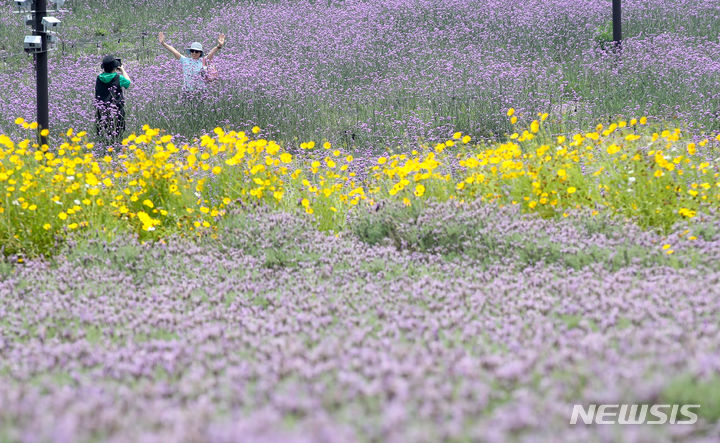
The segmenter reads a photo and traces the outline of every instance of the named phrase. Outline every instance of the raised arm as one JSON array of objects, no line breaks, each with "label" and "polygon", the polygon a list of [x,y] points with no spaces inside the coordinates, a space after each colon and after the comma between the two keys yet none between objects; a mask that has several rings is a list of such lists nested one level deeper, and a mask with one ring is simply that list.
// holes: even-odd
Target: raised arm
[{"label": "raised arm", "polygon": [[217,40],[217,45],[211,49],[207,55],[207,60],[210,61],[218,50],[224,46],[225,42],[225,38],[224,34],[220,34]]},{"label": "raised arm", "polygon": [[166,49],[173,54],[176,59],[180,59],[183,55],[179,52],[172,46],[167,43],[166,44],[164,33],[160,31],[158,38],[159,43]]}]

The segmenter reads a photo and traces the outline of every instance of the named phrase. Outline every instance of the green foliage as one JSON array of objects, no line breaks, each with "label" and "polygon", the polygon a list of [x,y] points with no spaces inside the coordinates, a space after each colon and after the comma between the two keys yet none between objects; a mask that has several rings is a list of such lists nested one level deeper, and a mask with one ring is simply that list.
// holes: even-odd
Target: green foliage
[{"label": "green foliage", "polygon": [[594,38],[597,47],[603,50],[609,49],[613,43],[613,25],[612,21],[608,21],[603,25],[597,28],[596,27]]},{"label": "green foliage", "polygon": [[419,209],[413,205],[409,207],[395,203],[389,203],[386,205],[379,205],[372,210],[368,211],[359,209],[356,217],[351,223],[349,229],[362,241],[370,245],[375,245],[389,241],[398,249],[404,248],[403,240],[400,236],[399,231],[399,226],[415,223],[419,214]]},{"label": "green foliage", "polygon": [[0,257],[0,278],[5,279],[9,277],[12,273],[14,268],[15,267],[4,258],[6,257]]},{"label": "green foliage", "polygon": [[246,254],[259,258],[264,268],[272,269],[293,268],[300,268],[303,264],[315,262],[320,258],[319,254],[313,250],[302,240],[313,234],[314,228],[300,218],[284,224],[270,221],[272,217],[281,215],[281,213],[267,210],[260,210],[258,214],[254,214],[255,210],[237,210],[222,219],[218,226],[218,235],[216,240],[207,239],[207,241],[218,244],[223,250],[234,249],[241,249]]},{"label": "green foliage", "polygon": [[[492,220],[467,216],[462,206],[455,208],[445,208],[445,213],[452,211],[457,215],[439,222],[437,212],[431,213],[420,207],[408,207],[395,203],[388,203],[373,211],[365,211],[351,218],[349,229],[358,239],[370,245],[390,244],[401,250],[436,253],[448,259],[459,257],[470,259],[486,264],[498,263],[505,258],[511,258],[521,268],[533,266],[539,263],[556,264],[573,269],[582,269],[588,267],[602,267],[613,272],[633,264],[645,267],[666,266],[679,269],[700,263],[703,259],[691,251],[681,255],[669,255],[656,248],[650,249],[634,245],[611,249],[599,247],[584,248],[568,252],[567,246],[559,243],[542,234],[522,232],[500,232],[492,229]],[[601,234],[612,238],[627,235],[621,232],[623,225],[605,216],[595,221],[593,217],[579,217],[578,221],[587,229],[585,235]]]},{"label": "green foliage", "polygon": [[114,244],[109,244],[97,237],[81,236],[76,236],[63,247],[66,252],[63,258],[77,263],[85,267],[103,267],[107,266],[126,273],[132,276],[134,282],[148,281],[148,275],[155,266],[153,259],[146,253],[148,245],[142,245],[128,236],[125,242]]},{"label": "green foliage", "polygon": [[661,397],[664,403],[677,404],[699,404],[700,408],[696,412],[710,422],[717,422],[720,418],[720,376],[714,374],[705,378],[699,378],[688,375],[677,378],[668,384],[662,392]]}]

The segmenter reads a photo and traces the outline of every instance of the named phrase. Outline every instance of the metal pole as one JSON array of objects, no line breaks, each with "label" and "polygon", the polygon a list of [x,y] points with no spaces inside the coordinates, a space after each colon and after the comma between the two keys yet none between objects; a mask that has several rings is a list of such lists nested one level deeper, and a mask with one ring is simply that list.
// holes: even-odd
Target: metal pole
[{"label": "metal pole", "polygon": [[621,0],[613,0],[612,4],[613,26],[613,40],[616,45],[620,47],[622,39],[621,18]]},{"label": "metal pole", "polygon": [[41,51],[35,54],[36,82],[36,92],[38,133],[40,145],[48,145],[48,137],[41,135],[41,131],[45,129],[49,129],[48,67],[48,45],[47,36],[43,28],[42,20],[47,14],[47,0],[34,0],[34,24],[33,35],[39,35],[42,39],[42,46]]}]

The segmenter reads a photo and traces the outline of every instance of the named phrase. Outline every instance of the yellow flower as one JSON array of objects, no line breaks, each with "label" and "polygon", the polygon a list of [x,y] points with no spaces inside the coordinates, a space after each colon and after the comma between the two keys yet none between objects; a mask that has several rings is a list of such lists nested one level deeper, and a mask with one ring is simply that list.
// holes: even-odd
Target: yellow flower
[{"label": "yellow flower", "polygon": [[292,160],[292,155],[289,153],[284,152],[280,156],[281,163],[282,162],[286,164],[291,162]]},{"label": "yellow flower", "polygon": [[682,208],[678,210],[678,213],[684,217],[691,218],[695,216],[696,215],[696,211],[691,210],[687,208]]},{"label": "yellow flower", "polygon": [[562,178],[566,177],[566,171],[564,169],[560,169],[557,171],[557,175]]},{"label": "yellow flower", "polygon": [[85,174],[85,181],[88,185],[92,186],[96,186],[98,184],[98,180],[95,174],[89,172]]},{"label": "yellow flower", "polygon": [[21,125],[26,122],[25,121],[23,118],[19,117],[13,122],[17,125]]},{"label": "yellow flower", "polygon": [[461,138],[462,136],[462,132],[455,132],[452,137],[455,140],[457,140]]},{"label": "yellow flower", "polygon": [[514,108],[509,108],[507,112],[507,116],[510,117],[512,117],[513,116],[515,112]]},{"label": "yellow flower", "polygon": [[387,158],[385,157],[380,157],[377,159],[377,163],[381,165],[386,163],[387,162]]},{"label": "yellow flower", "polygon": [[220,166],[216,166],[212,168],[212,172],[214,175],[218,175],[222,172],[222,168]]},{"label": "yellow flower", "polygon": [[143,230],[147,231],[151,231],[155,229],[154,226],[160,223],[158,220],[152,218],[146,213],[140,210],[137,214],[138,219],[141,221]]},{"label": "yellow flower", "polygon": [[258,126],[254,126],[252,129],[252,133],[254,134],[258,134],[261,130]]},{"label": "yellow flower", "polygon": [[48,223],[47,223],[43,225],[43,229],[45,230],[49,230],[51,229],[51,225]]},{"label": "yellow flower", "polygon": [[690,143],[687,147],[687,151],[689,155],[694,155],[696,152],[696,147],[694,143]]},{"label": "yellow flower", "polygon": [[471,137],[469,135],[465,135],[462,139],[462,143],[465,144],[469,143],[471,141]]},{"label": "yellow flower", "polygon": [[572,194],[576,192],[577,190],[576,188],[571,186],[567,188],[567,192],[568,194]]},{"label": "yellow flower", "polygon": [[68,216],[65,212],[62,212],[58,214],[58,218],[60,218],[62,220],[66,220]]},{"label": "yellow flower", "polygon": [[532,133],[537,133],[539,130],[539,122],[536,120],[534,120],[531,124],[530,129]]},{"label": "yellow flower", "polygon": [[630,134],[625,137],[625,140],[629,141],[633,141],[637,140],[641,138],[642,137],[636,134]]},{"label": "yellow flower", "polygon": [[615,144],[612,144],[607,147],[607,153],[611,155],[613,155],[620,151],[621,150],[620,146],[619,146]]},{"label": "yellow flower", "polygon": [[154,205],[152,201],[148,199],[145,199],[142,204],[150,208],[154,208]]},{"label": "yellow flower", "polygon": [[425,193],[425,189],[424,185],[420,184],[418,184],[415,188],[414,194],[418,197],[420,197]]}]

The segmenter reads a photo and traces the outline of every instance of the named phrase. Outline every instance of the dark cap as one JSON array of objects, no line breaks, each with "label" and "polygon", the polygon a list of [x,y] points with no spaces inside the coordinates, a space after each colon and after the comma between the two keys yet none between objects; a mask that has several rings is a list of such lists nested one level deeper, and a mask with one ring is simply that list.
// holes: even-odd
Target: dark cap
[{"label": "dark cap", "polygon": [[117,64],[116,58],[112,55],[107,55],[103,58],[102,63],[102,69],[106,72],[112,72],[118,67]]}]

